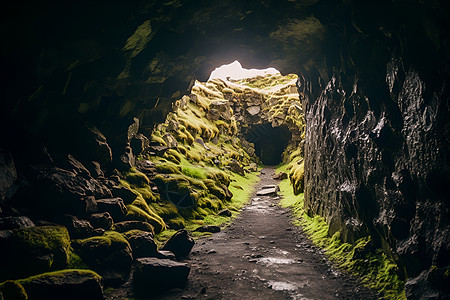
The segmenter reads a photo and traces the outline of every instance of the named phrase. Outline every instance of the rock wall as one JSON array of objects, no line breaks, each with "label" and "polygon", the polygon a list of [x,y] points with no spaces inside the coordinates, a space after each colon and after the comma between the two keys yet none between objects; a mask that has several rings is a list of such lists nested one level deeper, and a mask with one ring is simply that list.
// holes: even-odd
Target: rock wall
[{"label": "rock wall", "polygon": [[[360,78],[359,74],[350,77],[343,72],[334,72],[329,80],[325,82],[317,96],[310,94],[306,112],[305,171],[305,205],[310,215],[318,214],[325,217],[330,225],[330,236],[340,230],[341,239],[351,243],[364,236],[371,235],[375,248],[381,248],[398,262],[401,270],[407,278],[406,291],[408,298],[435,297],[442,300],[448,292],[448,276],[450,252],[450,232],[449,215],[450,201],[448,189],[450,185],[450,132],[449,119],[450,113],[448,84],[445,78],[439,76],[432,81],[412,63],[405,63],[401,57],[395,56],[384,63],[384,74],[373,74],[386,78],[384,83]],[[345,83],[353,79],[353,85],[348,88]]]}]

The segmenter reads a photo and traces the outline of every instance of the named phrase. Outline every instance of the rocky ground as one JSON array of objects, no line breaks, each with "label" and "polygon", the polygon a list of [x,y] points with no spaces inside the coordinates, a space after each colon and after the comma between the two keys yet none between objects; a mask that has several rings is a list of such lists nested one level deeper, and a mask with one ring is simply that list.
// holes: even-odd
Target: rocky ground
[{"label": "rocky ground", "polygon": [[243,209],[241,213],[229,227],[211,237],[198,240],[186,262],[192,266],[188,282],[184,289],[175,289],[158,297],[160,299],[346,299],[376,299],[376,293],[361,286],[356,280],[336,269],[332,265],[325,257],[322,251],[313,246],[299,228],[291,224],[292,218],[289,211],[279,206],[279,195],[258,196],[257,192],[264,186],[278,184],[273,178],[274,168],[265,168],[261,174],[261,180],[253,194],[251,203]]}]

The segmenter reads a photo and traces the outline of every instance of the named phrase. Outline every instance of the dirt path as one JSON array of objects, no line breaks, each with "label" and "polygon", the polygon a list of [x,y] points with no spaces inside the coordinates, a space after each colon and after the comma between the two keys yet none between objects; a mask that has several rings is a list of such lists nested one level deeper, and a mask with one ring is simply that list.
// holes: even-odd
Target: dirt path
[{"label": "dirt path", "polygon": [[272,177],[274,173],[274,168],[266,168],[261,175],[261,180],[253,194],[252,201],[241,213],[229,227],[209,238],[198,240],[187,262],[191,265],[191,271],[188,283],[184,290],[174,290],[162,296],[161,299],[303,299],[376,299],[374,292],[370,291],[356,283],[354,279],[334,269],[329,261],[325,259],[323,253],[312,245],[299,228],[292,225],[289,211],[279,206],[279,198],[271,196],[256,196],[256,192],[263,185],[278,184]]}]

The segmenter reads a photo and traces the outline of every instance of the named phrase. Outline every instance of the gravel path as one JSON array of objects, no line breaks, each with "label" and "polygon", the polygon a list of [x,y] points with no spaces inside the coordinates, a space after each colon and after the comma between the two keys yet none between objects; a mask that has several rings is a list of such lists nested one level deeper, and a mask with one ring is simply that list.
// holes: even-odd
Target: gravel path
[{"label": "gravel path", "polygon": [[175,289],[163,295],[159,299],[318,299],[322,300],[333,299],[376,299],[375,293],[363,287],[350,277],[333,267],[320,250],[313,246],[298,227],[291,224],[292,218],[289,211],[279,206],[279,196],[256,196],[256,192],[263,186],[277,184],[273,178],[274,168],[265,168],[261,175],[261,180],[253,194],[251,203],[245,207],[233,223],[221,232],[215,234],[211,237],[198,240],[186,262],[192,267],[187,286],[184,290]]}]

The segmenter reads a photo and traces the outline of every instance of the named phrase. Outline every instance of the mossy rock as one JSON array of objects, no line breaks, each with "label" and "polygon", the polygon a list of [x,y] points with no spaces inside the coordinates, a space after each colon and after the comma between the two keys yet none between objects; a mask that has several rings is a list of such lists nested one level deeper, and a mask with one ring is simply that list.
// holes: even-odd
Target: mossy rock
[{"label": "mossy rock", "polygon": [[131,248],[128,242],[120,233],[113,231],[107,231],[104,235],[92,237],[85,239],[72,241],[72,245],[75,251],[90,268],[102,274],[112,271],[119,272],[125,272],[130,269],[133,258]]},{"label": "mossy rock", "polygon": [[70,241],[69,234],[66,228],[62,226],[39,226],[37,227],[31,227],[12,230],[8,237],[0,239],[0,248],[7,259],[0,260],[0,268],[2,271],[0,274],[0,281],[21,278],[41,273],[65,268],[68,264],[70,252]]},{"label": "mossy rock", "polygon": [[164,153],[164,157],[173,162],[177,164],[180,164],[182,158],[179,152],[174,149],[169,149]]},{"label": "mossy rock", "polygon": [[154,228],[155,233],[158,233],[165,229],[166,226],[162,218],[149,210],[147,211],[141,208],[134,205],[128,205],[127,208],[128,208],[128,212],[125,218],[125,219],[130,220],[136,220],[146,222],[152,225]]},{"label": "mossy rock", "polygon": [[293,166],[291,169],[289,176],[291,182],[293,186],[295,196],[296,195],[297,195],[304,192],[304,164],[303,162],[301,163]]},{"label": "mossy rock", "polygon": [[155,168],[157,172],[157,173],[164,174],[180,174],[181,172],[181,167],[177,165],[172,162],[163,162],[165,163],[156,164]]},{"label": "mossy rock", "polygon": [[[79,299],[103,299],[103,278],[93,271],[89,270],[68,269],[66,270],[50,272],[15,281],[17,285],[22,286],[29,299],[68,299],[72,300]],[[11,298],[5,297],[5,299],[27,299],[25,298]],[[0,289],[4,290],[1,286]]]},{"label": "mossy rock", "polygon": [[131,168],[125,175],[125,179],[130,185],[138,187],[147,187],[150,182],[146,175],[143,173],[139,171],[134,168]]}]

